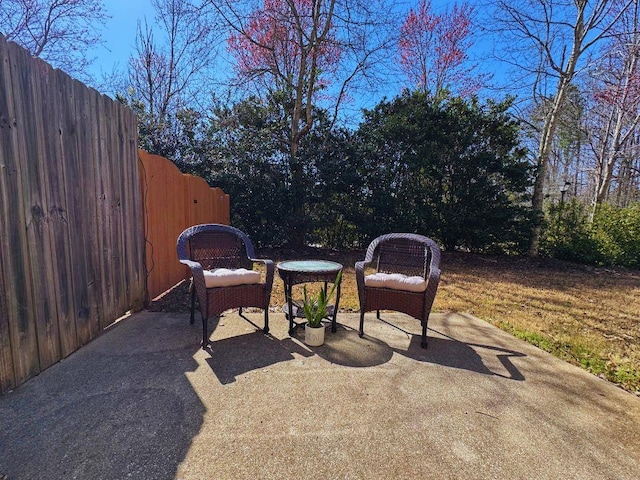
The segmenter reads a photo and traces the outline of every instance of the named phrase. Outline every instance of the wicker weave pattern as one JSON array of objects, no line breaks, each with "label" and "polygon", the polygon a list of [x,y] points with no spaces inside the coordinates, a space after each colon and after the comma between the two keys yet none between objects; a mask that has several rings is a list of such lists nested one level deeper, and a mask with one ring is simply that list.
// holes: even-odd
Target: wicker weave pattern
[{"label": "wicker weave pattern", "polygon": [[[265,313],[265,325],[263,331],[268,333],[268,311],[274,275],[274,263],[267,259],[256,259],[253,245],[245,233],[233,227],[216,224],[204,224],[191,227],[182,232],[177,241],[177,252],[179,260],[190,268],[194,287],[192,295],[191,323],[194,323],[195,298],[197,294],[203,325],[203,349],[209,344],[208,336],[208,317],[218,316],[225,311],[233,308],[252,307],[263,308]],[[258,284],[254,284],[225,287],[207,288],[203,271],[215,268],[252,268],[255,263],[263,263],[266,268],[265,280]]]},{"label": "wicker weave pattern", "polygon": [[[373,240],[367,250],[364,261],[357,262],[355,266],[360,306],[360,336],[364,335],[364,316],[365,312],[387,309],[405,313],[421,321],[422,329],[422,339],[421,344],[423,348],[427,348],[427,338],[426,334],[428,320],[437,290],[440,278],[440,265],[441,251],[434,241],[421,235],[401,233],[391,233],[379,237]],[[368,287],[364,285],[365,268],[375,268],[376,272],[399,273],[411,276],[420,275],[427,281],[427,289],[423,292],[410,292],[381,288]]]},{"label": "wicker weave pattern", "polygon": [[209,316],[221,315],[224,311],[238,307],[252,307],[265,308],[266,284],[252,284],[246,285],[214,288],[207,289],[207,300],[209,307]]}]

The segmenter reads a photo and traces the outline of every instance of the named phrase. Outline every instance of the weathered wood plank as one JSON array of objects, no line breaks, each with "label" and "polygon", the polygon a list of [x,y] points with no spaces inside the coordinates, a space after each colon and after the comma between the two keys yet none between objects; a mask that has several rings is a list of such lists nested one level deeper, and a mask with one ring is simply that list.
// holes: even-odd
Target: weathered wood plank
[{"label": "weathered wood plank", "polygon": [[24,170],[23,180],[25,185],[26,203],[27,235],[29,243],[29,254],[31,265],[31,282],[33,286],[36,328],[40,369],[45,369],[57,361],[60,357],[53,258],[50,241],[51,233],[49,194],[48,189],[50,185],[45,166],[52,158],[45,148],[46,125],[50,120],[43,115],[46,100],[43,96],[51,67],[41,60],[23,56],[24,61],[18,79],[23,88],[20,95],[14,95],[16,110],[20,109],[25,136],[24,153],[21,157]]},{"label": "weathered wood plank", "polygon": [[137,138],[137,123],[136,118],[132,111],[118,104],[118,109],[122,124],[122,136],[120,140],[120,160],[123,166],[123,177],[129,180],[123,182],[123,212],[125,224],[125,233],[126,243],[124,251],[125,284],[127,291],[127,295],[130,300],[129,307],[135,310],[142,309],[146,294],[146,286],[144,273],[144,244],[142,206],[140,191],[140,174],[138,165]]},{"label": "weathered wood plank", "polygon": [[142,308],[148,298],[147,279],[145,264],[144,210],[143,205],[143,193],[140,187],[141,181],[140,160],[138,154],[138,134],[137,117],[133,111],[127,109],[129,120],[129,143],[131,163],[130,167],[135,179],[130,185],[133,194],[131,208],[134,212],[133,217],[133,223],[136,237],[134,242],[135,248],[132,252],[135,263],[134,276],[138,294],[134,296],[134,306]]},{"label": "weathered wood plank", "polygon": [[[0,395],[12,390],[16,384],[13,368],[13,358],[11,348],[9,325],[9,319],[6,307],[6,299],[4,285],[4,275],[2,265],[2,256],[0,256]],[[0,162],[3,160],[0,156]]]},{"label": "weathered wood plank", "polygon": [[[11,173],[8,159],[13,158],[14,126],[10,113],[10,105],[12,101],[9,95],[9,90],[5,88],[0,88],[0,348],[0,395],[9,391],[15,387],[16,383],[11,345],[10,319],[7,307],[7,292],[5,288],[6,278],[10,278],[5,273],[3,266],[3,254],[9,253],[8,245],[3,243],[8,236],[5,219],[10,213],[9,204],[7,196],[8,191],[7,184],[11,182]],[[0,35],[0,85],[3,85],[10,76],[9,71],[9,61],[6,41]]]},{"label": "weathered wood plank", "polygon": [[99,319],[102,324],[108,318],[117,318],[117,301],[115,293],[116,266],[114,262],[114,241],[117,242],[113,235],[114,227],[114,217],[113,206],[116,201],[111,180],[110,164],[109,160],[111,156],[110,147],[107,137],[107,122],[111,121],[108,111],[105,111],[105,105],[101,98],[96,96],[94,101],[96,108],[96,114],[94,120],[97,124],[98,129],[97,148],[97,170],[99,176],[97,184],[100,195],[100,201],[98,205],[98,237],[101,243],[101,254],[100,265],[104,281],[102,287],[103,317]]},{"label": "weathered wood plank", "polygon": [[85,256],[82,233],[85,215],[78,214],[87,203],[79,180],[82,176],[79,171],[78,142],[78,130],[82,129],[78,117],[77,97],[73,80],[58,69],[52,77],[53,90],[50,99],[55,108],[52,113],[56,125],[52,133],[51,142],[56,145],[59,160],[55,169],[51,169],[50,179],[55,189],[57,204],[64,205],[62,215],[54,220],[55,234],[53,241],[60,256],[57,267],[59,295],[59,320],[61,351],[61,356],[65,357],[79,347],[78,325],[88,318],[90,311],[87,287],[87,263],[83,257]]},{"label": "weathered wood plank", "polygon": [[78,348],[74,302],[76,288],[74,284],[77,274],[73,271],[76,266],[72,261],[70,241],[73,237],[69,232],[70,209],[66,196],[65,171],[68,160],[65,156],[69,153],[64,149],[64,140],[68,135],[66,128],[62,123],[63,112],[69,107],[66,103],[74,98],[68,88],[71,80],[67,75],[41,62],[43,66],[38,86],[41,90],[42,100],[40,111],[44,120],[40,122],[43,130],[45,160],[42,165],[44,174],[43,184],[47,194],[48,209],[47,214],[47,227],[49,236],[52,271],[52,276],[49,281],[54,286],[55,296],[52,300],[56,307],[57,317],[59,352],[55,361],[67,356]]},{"label": "weathered wood plank", "polygon": [[26,155],[26,140],[23,106],[19,100],[25,95],[20,73],[29,67],[30,58],[16,44],[7,43],[7,49],[9,61],[3,79],[11,88],[9,114],[13,127],[11,138],[11,155],[5,158],[3,190],[6,200],[6,210],[3,214],[3,237],[0,242],[3,247],[3,265],[5,273],[5,288],[8,301],[7,308],[8,313],[16,383],[20,384],[40,371],[36,333],[36,316],[31,279],[31,268],[29,242],[27,236],[27,212],[31,218],[30,205],[28,197],[28,174],[22,165],[22,160]]},{"label": "weathered wood plank", "polygon": [[124,206],[126,201],[124,185],[132,179],[127,177],[126,160],[121,154],[121,144],[124,133],[122,121],[115,103],[105,96],[105,110],[109,112],[110,120],[107,124],[107,137],[109,144],[109,164],[108,168],[110,175],[111,189],[114,195],[111,207],[113,219],[112,226],[114,278],[115,317],[105,319],[104,327],[112,323],[119,317],[125,314],[129,308],[125,270],[125,248],[127,237],[127,231],[125,227]]},{"label": "weathered wood plank", "polygon": [[98,237],[96,219],[97,192],[95,188],[94,136],[93,132],[94,126],[91,103],[93,93],[82,84],[74,80],[70,86],[71,98],[66,100],[66,106],[63,121],[63,127],[67,133],[63,140],[65,155],[65,179],[67,203],[70,210],[69,219],[70,243],[74,280],[74,302],[76,331],[78,346],[86,344],[92,337],[92,331],[97,330],[102,306],[98,292],[101,287],[100,267],[98,257]]}]

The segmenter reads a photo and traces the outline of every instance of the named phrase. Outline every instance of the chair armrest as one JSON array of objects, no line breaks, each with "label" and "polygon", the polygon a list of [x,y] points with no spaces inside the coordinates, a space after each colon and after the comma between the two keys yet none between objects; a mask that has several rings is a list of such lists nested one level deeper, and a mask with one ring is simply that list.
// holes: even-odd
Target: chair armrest
[{"label": "chair armrest", "polygon": [[369,262],[364,261],[360,261],[355,263],[355,270],[356,276],[360,276],[364,278],[364,270]]},{"label": "chair armrest", "polygon": [[204,270],[201,264],[197,262],[190,260],[185,259],[181,259],[180,262],[181,263],[188,266],[191,272],[195,289],[197,293],[200,304],[202,306],[206,305],[206,287],[204,275]]},{"label": "chair armrest", "polygon": [[251,261],[255,263],[263,263],[266,268],[266,275],[265,279],[266,291],[268,298],[271,292],[274,278],[275,266],[273,261],[269,259],[264,259],[250,258]]},{"label": "chair armrest", "polygon": [[440,276],[441,272],[439,268],[434,268],[430,269],[429,275],[427,281],[427,287],[425,291],[425,300],[424,311],[429,314],[433,305],[440,280]]},{"label": "chair armrest", "polygon": [[359,298],[360,304],[363,305],[364,299],[364,271],[367,265],[371,263],[366,261],[360,261],[355,263],[355,270],[356,280]]},{"label": "chair armrest", "polygon": [[202,265],[198,262],[190,260],[185,259],[181,259],[180,262],[181,263],[189,267],[191,271],[192,276],[196,276],[201,275],[204,280],[203,268]]},{"label": "chair armrest", "polygon": [[427,279],[428,284],[429,283],[435,283],[435,287],[437,288],[438,284],[439,284],[441,272],[439,268],[432,268]]}]

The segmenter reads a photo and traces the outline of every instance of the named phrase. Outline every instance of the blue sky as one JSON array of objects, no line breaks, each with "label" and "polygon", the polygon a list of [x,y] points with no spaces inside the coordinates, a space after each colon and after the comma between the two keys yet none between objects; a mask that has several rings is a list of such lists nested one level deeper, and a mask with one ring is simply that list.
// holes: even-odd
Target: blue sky
[{"label": "blue sky", "polygon": [[104,4],[107,12],[111,17],[102,33],[105,44],[96,48],[92,53],[95,60],[89,72],[99,81],[101,77],[101,72],[109,73],[115,68],[124,69],[133,50],[135,45],[137,22],[146,18],[152,24],[154,17],[154,10],[149,0],[105,0]]},{"label": "blue sky", "polygon": [[[110,18],[102,32],[104,45],[96,47],[90,55],[96,59],[90,68],[89,73],[94,77],[96,84],[100,84],[103,78],[103,74],[107,76],[116,69],[122,73],[126,71],[128,60],[134,50],[137,24],[146,18],[151,26],[154,22],[155,12],[150,0],[104,0],[105,9]],[[399,85],[386,92],[371,92],[372,97],[361,106],[371,107],[381,100],[383,96],[392,97],[399,93]],[[485,58],[482,62],[478,62],[483,71],[492,71],[495,81],[497,76],[501,76],[501,67]],[[454,2],[449,0],[432,0],[433,9],[437,12],[450,9]],[[477,44],[473,56],[484,56],[484,51],[490,46]],[[407,5],[416,5],[420,0],[407,0]],[[480,9],[479,0],[466,0],[470,3],[477,4]]]}]

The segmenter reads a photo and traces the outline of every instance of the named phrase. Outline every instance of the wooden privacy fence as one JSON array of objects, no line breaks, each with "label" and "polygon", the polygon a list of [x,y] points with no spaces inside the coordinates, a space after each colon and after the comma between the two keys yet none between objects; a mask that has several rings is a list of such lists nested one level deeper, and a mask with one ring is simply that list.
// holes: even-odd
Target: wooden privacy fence
[{"label": "wooden privacy fence", "polygon": [[154,298],[189,276],[185,266],[179,263],[176,254],[176,240],[180,233],[189,226],[204,223],[218,223],[229,224],[230,217],[229,196],[218,188],[210,188],[202,178],[184,174],[171,162],[163,157],[139,151],[141,166],[141,186],[143,194],[146,247],[147,288],[150,298]]},{"label": "wooden privacy fence", "polygon": [[137,128],[135,115],[131,110],[92,90],[42,61],[31,58],[27,51],[0,37],[0,395],[74,351],[127,311],[141,307],[145,296],[144,242],[137,146]]}]

